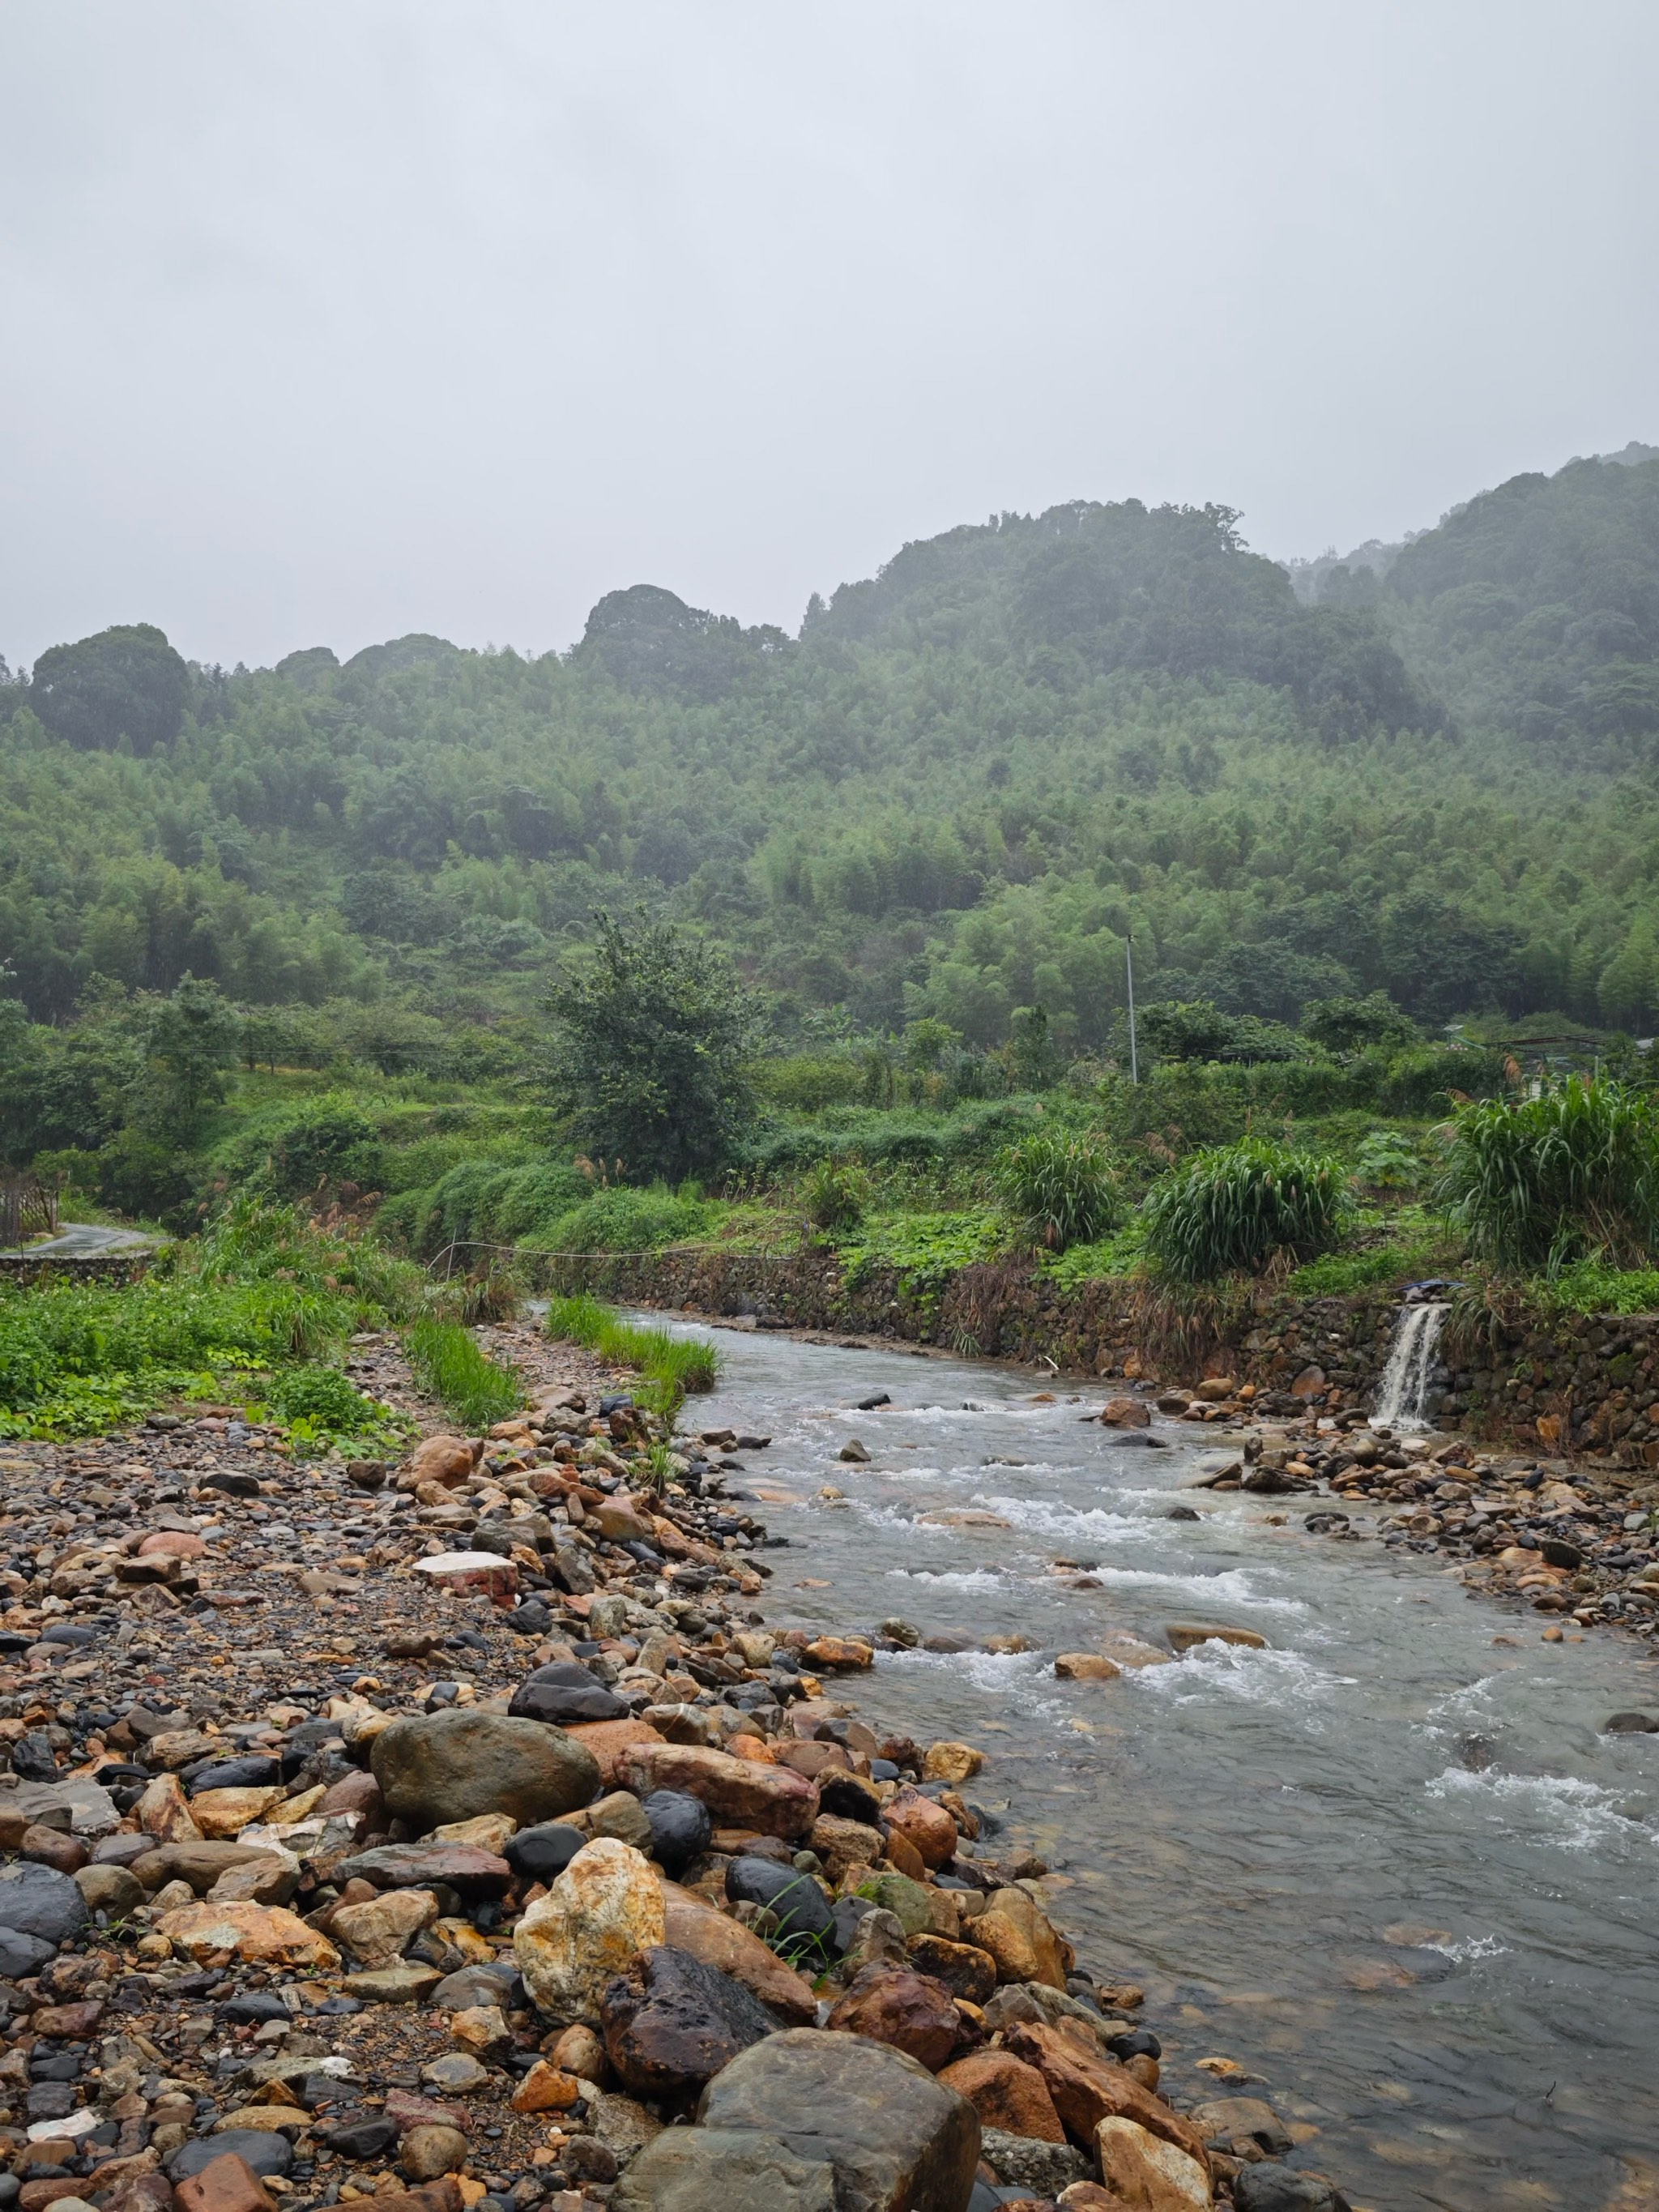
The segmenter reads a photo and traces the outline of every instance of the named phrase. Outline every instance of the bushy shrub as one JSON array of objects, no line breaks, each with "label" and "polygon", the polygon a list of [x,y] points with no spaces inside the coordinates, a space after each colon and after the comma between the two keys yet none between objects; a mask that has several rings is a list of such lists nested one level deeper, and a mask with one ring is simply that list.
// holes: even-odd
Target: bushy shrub
[{"label": "bushy shrub", "polygon": [[644,1189],[625,1187],[595,1190],[580,1204],[567,1211],[546,1231],[531,1240],[541,1249],[572,1253],[642,1251],[695,1237],[705,1225],[705,1209],[700,1200],[671,1192],[665,1184],[657,1184]]},{"label": "bushy shrub", "polygon": [[1456,1111],[1447,1159],[1434,1195],[1474,1255],[1506,1268],[1555,1270],[1572,1260],[1599,1254],[1617,1266],[1639,1265],[1659,1254],[1659,1114],[1651,1094],[1633,1091],[1620,1083],[1575,1077],[1532,1099],[1471,1103]]},{"label": "bushy shrub", "polygon": [[1021,1232],[1047,1249],[1059,1254],[1073,1243],[1093,1242],[1115,1225],[1120,1212],[1118,1176],[1108,1149],[1097,1138],[1033,1134],[1000,1153],[996,1164],[996,1184],[1012,1219]]},{"label": "bushy shrub", "polygon": [[862,1218],[867,1192],[864,1178],[854,1168],[822,1160],[807,1177],[803,1191],[804,1209],[809,1220],[817,1228],[825,1231],[852,1227]]},{"label": "bushy shrub", "polygon": [[1337,1243],[1350,1215],[1346,1177],[1337,1162],[1323,1156],[1299,1153],[1257,1137],[1200,1152],[1159,1180],[1145,1201],[1147,1251],[1162,1272],[1185,1281],[1206,1281],[1233,1272],[1255,1272],[1280,1252],[1308,1260]]}]

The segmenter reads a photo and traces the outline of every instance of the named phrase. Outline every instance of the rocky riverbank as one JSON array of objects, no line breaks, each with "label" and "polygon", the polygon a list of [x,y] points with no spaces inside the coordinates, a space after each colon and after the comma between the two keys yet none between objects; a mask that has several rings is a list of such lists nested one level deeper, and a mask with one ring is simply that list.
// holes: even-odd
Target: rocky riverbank
[{"label": "rocky riverbank", "polygon": [[[211,1410],[89,1443],[1,1447],[0,2014],[0,2212],[270,2212],[376,2198],[378,2212],[732,2207],[820,2212],[836,2208],[1237,2204],[1242,2212],[1336,2212],[1331,2185],[1283,2162],[1294,2137],[1259,2096],[1228,2094],[1228,2062],[1198,2097],[1160,2094],[1160,2048],[1133,1987],[1075,1954],[1049,1917],[1036,1860],[989,1852],[974,1804],[976,1747],[881,1735],[844,1693],[903,1623],[819,1638],[765,1626],[766,1531],[721,1493],[761,1439],[714,1433],[672,1452],[617,1376],[521,1330],[496,1334],[532,1384],[532,1412],[483,1439],[428,1433],[404,1467],[295,1461],[283,1434]],[[359,1379],[428,1418],[390,1341],[354,1347]]]},{"label": "rocky riverbank", "polygon": [[[1237,1457],[1202,1478],[1204,1487],[1288,1498],[1316,1492],[1323,1501],[1299,1516],[1307,1529],[1338,1540],[1377,1540],[1389,1547],[1459,1561],[1467,1586],[1518,1613],[1526,1607],[1549,1619],[1543,1633],[1553,1639],[1595,1626],[1613,1626],[1650,1641],[1659,1632],[1659,1479],[1653,1469],[1579,1462],[1479,1447],[1462,1436],[1372,1431],[1362,1413],[1308,1417],[1297,1422],[1256,1413],[1253,1387],[1213,1376],[1197,1389],[1159,1392],[1154,1402],[1170,1417],[1213,1425],[1218,1441],[1237,1450]],[[1133,1429],[1152,1419],[1146,1398],[1131,1395],[1107,1409],[1111,1420]]]}]

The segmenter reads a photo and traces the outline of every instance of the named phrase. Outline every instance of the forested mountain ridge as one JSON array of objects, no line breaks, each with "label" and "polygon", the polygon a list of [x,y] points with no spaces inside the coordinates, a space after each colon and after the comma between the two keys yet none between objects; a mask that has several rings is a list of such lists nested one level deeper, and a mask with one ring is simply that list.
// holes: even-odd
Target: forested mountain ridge
[{"label": "forested mountain ridge", "polygon": [[602,905],[647,904],[704,924],[777,1000],[781,1028],[884,1032],[931,1014],[979,1044],[1001,1041],[1017,1009],[1042,1004],[1062,1041],[1098,1048],[1121,1005],[1125,933],[1133,928],[1142,990],[1292,1020],[1309,999],[1382,988],[1424,1020],[1498,1007],[1640,1028],[1659,1000],[1659,823],[1652,766],[1659,726],[1659,462],[1586,462],[1498,487],[1407,544],[1383,576],[1337,564],[1304,605],[1284,569],[1247,550],[1231,511],[1077,502],[908,544],[877,576],[812,601],[798,638],[702,611],[649,585],[607,594],[570,653],[530,658],[410,636],[338,660],[326,647],[295,652],[270,672],[191,668],[142,624],[44,654],[30,678],[0,684],[0,957],[35,1020],[64,1021],[93,990],[167,990],[190,971],[246,1003],[393,1006],[434,1030],[533,1006],[559,943]]}]

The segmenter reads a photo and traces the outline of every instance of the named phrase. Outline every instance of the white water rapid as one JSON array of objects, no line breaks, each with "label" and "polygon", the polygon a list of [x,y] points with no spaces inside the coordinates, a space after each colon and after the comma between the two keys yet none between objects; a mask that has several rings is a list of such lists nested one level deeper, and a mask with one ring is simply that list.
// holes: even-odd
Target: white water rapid
[{"label": "white water rapid", "polygon": [[1428,1425],[1424,1409],[1448,1309],[1444,1303],[1425,1302],[1405,1306],[1401,1312],[1377,1394],[1377,1401],[1370,1419],[1371,1426],[1405,1432],[1423,1431]]}]

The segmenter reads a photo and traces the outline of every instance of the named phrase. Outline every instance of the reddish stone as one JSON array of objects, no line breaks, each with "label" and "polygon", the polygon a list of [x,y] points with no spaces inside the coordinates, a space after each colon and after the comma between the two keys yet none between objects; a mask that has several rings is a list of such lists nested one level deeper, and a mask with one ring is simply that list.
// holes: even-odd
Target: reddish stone
[{"label": "reddish stone", "polygon": [[102,2001],[83,2001],[37,2008],[29,2017],[30,2032],[34,2035],[74,2040],[91,2035],[105,2011]]},{"label": "reddish stone", "polygon": [[939,2079],[975,2106],[983,2126],[1030,2138],[1056,2142],[1064,2142],[1066,2134],[1041,2071],[1001,2050],[989,2049],[976,2051],[944,2068]]},{"label": "reddish stone", "polygon": [[210,2161],[200,2172],[179,2183],[175,2200],[181,2212],[276,2212],[276,2201],[246,2161],[235,2153],[226,2153]]},{"label": "reddish stone", "polygon": [[958,1835],[955,1823],[946,1810],[908,1785],[900,1790],[884,1808],[883,1817],[890,1840],[896,1832],[912,1845],[926,1868],[937,1870],[954,1858]]},{"label": "reddish stone", "polygon": [[957,2045],[961,2026],[951,1994],[942,1983],[909,1969],[873,1964],[861,1971],[830,2013],[826,2026],[831,2029],[866,2036],[900,2049],[934,2072],[946,2063]]},{"label": "reddish stone", "polygon": [[1199,2130],[1142,2085],[1117,2062],[1088,2053],[1058,2030],[1036,2023],[1018,2022],[1003,2032],[1006,2049],[1041,2072],[1067,2136],[1081,2148],[1092,2150],[1099,2122],[1109,2118],[1127,2118],[1207,2166],[1207,2154]]}]

